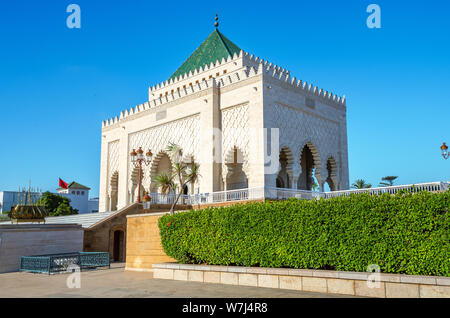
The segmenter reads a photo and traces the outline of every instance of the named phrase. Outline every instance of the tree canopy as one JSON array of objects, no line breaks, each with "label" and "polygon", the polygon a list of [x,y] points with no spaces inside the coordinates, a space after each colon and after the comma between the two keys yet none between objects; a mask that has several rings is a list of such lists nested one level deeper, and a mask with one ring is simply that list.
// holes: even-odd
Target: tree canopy
[{"label": "tree canopy", "polygon": [[399,177],[397,176],[386,176],[382,178],[382,182],[380,182],[379,186],[393,186],[394,184],[394,180],[395,180]]},{"label": "tree canopy", "polygon": [[49,214],[49,216],[60,216],[78,214],[78,210],[74,209],[70,206],[70,199],[59,195],[57,195],[47,191],[43,195],[39,202],[39,203],[45,207]]}]

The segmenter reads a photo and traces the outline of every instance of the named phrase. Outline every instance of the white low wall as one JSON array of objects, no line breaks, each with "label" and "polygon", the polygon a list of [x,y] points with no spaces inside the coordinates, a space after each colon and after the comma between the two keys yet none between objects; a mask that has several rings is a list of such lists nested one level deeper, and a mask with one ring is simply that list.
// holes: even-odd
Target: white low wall
[{"label": "white low wall", "polygon": [[21,256],[26,256],[47,254],[76,252],[83,251],[83,230],[81,225],[73,224],[17,224],[0,225],[0,273],[18,271],[20,266],[20,260]]}]

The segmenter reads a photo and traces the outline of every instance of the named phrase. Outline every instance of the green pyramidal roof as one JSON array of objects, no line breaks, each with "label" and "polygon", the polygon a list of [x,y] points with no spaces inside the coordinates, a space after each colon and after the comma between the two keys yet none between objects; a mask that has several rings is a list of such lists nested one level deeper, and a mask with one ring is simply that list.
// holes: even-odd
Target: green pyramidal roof
[{"label": "green pyramidal roof", "polygon": [[241,49],[222,34],[216,29],[208,36],[208,37],[191,55],[177,70],[169,79],[172,79],[189,72],[211,64],[211,62],[215,63],[217,60],[220,61],[224,58],[235,55],[233,53],[240,54]]}]

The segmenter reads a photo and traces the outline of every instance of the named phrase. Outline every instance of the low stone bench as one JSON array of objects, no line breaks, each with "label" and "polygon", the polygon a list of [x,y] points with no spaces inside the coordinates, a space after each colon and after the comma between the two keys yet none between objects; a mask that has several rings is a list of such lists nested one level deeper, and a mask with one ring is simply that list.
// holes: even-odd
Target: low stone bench
[{"label": "low stone bench", "polygon": [[[389,298],[430,298],[443,297],[450,298],[450,277],[426,276],[361,272],[352,272],[304,269],[272,268],[230,266],[198,265],[171,263],[153,264],[154,278],[209,283],[284,289],[313,292],[361,296]],[[379,275],[379,282],[376,287],[369,287],[368,278],[374,274]]]}]

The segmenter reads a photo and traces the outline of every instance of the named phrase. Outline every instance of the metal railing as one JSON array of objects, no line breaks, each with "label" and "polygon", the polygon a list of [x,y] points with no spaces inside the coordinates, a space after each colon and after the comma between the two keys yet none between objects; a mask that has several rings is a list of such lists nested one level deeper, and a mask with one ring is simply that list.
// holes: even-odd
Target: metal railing
[{"label": "metal railing", "polygon": [[[364,193],[369,193],[373,195],[381,194],[385,193],[394,194],[400,191],[416,192],[423,191],[435,192],[440,191],[446,191],[450,187],[450,182],[432,182],[428,183],[424,183],[404,185],[362,189],[356,189],[339,191],[319,192],[304,190],[284,188],[268,187],[262,187],[248,188],[224,191],[181,196],[177,204],[197,205],[235,201],[251,200],[266,199],[281,200],[293,198],[310,200],[313,199],[325,198],[325,199],[353,194]],[[151,204],[171,204],[175,201],[176,195],[172,194],[168,195],[164,195],[159,193],[148,193],[152,199]]]},{"label": "metal railing", "polygon": [[39,273],[46,273],[48,274],[62,272],[66,272],[70,265],[75,265],[79,266],[80,270],[88,268],[106,267],[110,268],[110,256],[108,252],[76,252],[72,253],[52,254],[47,255],[27,256],[22,256],[20,263],[20,271],[25,271]]}]

